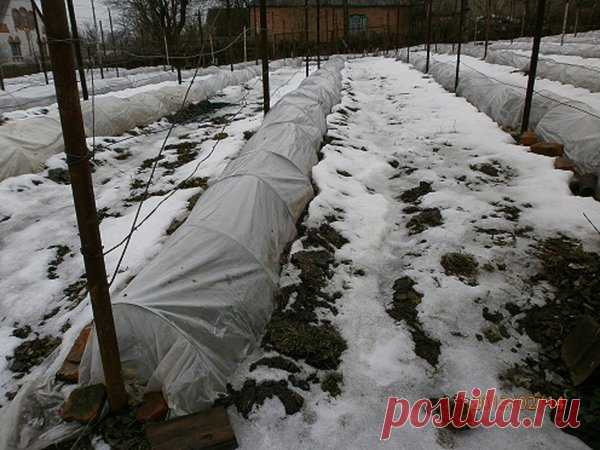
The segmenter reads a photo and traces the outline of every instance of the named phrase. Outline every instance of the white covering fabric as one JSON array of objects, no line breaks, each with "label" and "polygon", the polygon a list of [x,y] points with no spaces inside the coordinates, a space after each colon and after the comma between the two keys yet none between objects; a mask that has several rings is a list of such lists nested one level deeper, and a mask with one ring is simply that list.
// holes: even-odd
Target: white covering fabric
[{"label": "white covering fabric", "polygon": [[[559,82],[587,89],[593,92],[600,92],[600,65],[597,65],[597,60],[587,60],[594,63],[590,63],[578,58],[572,58],[573,62],[558,61],[550,55],[540,54],[537,70],[537,77]],[[510,66],[527,73],[530,66],[530,52],[520,50],[510,47],[504,48],[501,43],[492,45],[489,50],[486,59],[488,63]],[[482,46],[475,46],[471,44],[462,46],[462,53],[477,58],[482,58],[484,53]],[[446,44],[441,44],[437,47],[439,52],[454,53],[457,47]]]},{"label": "white covering fabric", "polygon": [[[43,170],[45,161],[51,156],[64,150],[59,115],[57,111],[51,111],[48,115],[7,122],[0,126],[0,181],[9,177]],[[97,136],[113,136],[121,134],[132,128],[149,124],[165,116],[176,112],[181,106],[188,84],[177,86],[164,86],[152,91],[144,92],[131,97],[123,98],[112,96],[103,96],[95,100],[95,132]],[[188,97],[188,103],[195,103],[204,100],[230,85],[240,84],[260,75],[260,66],[246,63],[244,68],[232,72],[228,70],[216,71],[209,79],[198,80],[193,84]],[[87,137],[92,135],[93,123],[92,104],[91,100],[81,103]],[[284,65],[286,61],[278,60],[270,64],[271,69],[278,69]],[[293,63],[297,60],[287,60]]]},{"label": "white covering fabric", "polygon": [[[530,126],[542,140],[549,142],[557,142],[565,145],[565,155],[574,162],[582,173],[592,173],[600,176],[600,112],[583,103],[557,95],[544,89],[534,94],[531,111]],[[516,129],[520,129],[525,96],[525,90],[518,87],[506,85],[477,72],[469,70],[461,70],[459,87],[457,93],[501,125]],[[454,91],[455,62],[443,62],[431,57],[429,74],[447,90]],[[426,57],[419,53],[413,53],[410,62],[420,71],[425,71]]]},{"label": "white covering fabric", "polygon": [[[284,96],[271,110],[257,132],[246,144],[238,157],[230,162],[218,180],[205,192],[185,223],[169,238],[160,254],[112,301],[124,373],[145,384],[148,391],[162,391],[174,416],[200,411],[211,405],[239,364],[259,343],[273,309],[273,298],[279,275],[279,258],[286,244],[295,238],[296,223],[313,194],[310,176],[323,135],[327,129],[326,116],[334,105],[340,101],[342,58],[332,57],[322,68],[303,81],[298,89]],[[58,352],[48,358],[37,379],[25,384],[0,418],[0,450],[41,449],[73,432],[75,426],[62,423],[56,415],[65,395],[52,380],[62,359],[56,357]],[[97,341],[93,333],[84,354],[80,368],[80,381],[84,384],[103,380]]]},{"label": "white covering fabric", "polygon": [[[184,224],[174,234],[158,257],[154,259],[114,301],[114,313],[124,371],[143,383],[151,391],[162,390],[174,415],[187,414],[210,406],[218,394],[224,392],[226,383],[238,365],[259,342],[273,308],[273,297],[279,277],[279,259],[284,247],[296,236],[295,224],[313,194],[310,179],[311,168],[317,161],[317,149],[327,129],[326,116],[340,97],[342,58],[332,58],[323,68],[301,83],[298,89],[282,98],[271,110],[258,132],[251,138],[238,157],[227,166],[219,180],[206,191]],[[80,370],[82,384],[103,381],[102,367],[95,337],[86,349]]]}]

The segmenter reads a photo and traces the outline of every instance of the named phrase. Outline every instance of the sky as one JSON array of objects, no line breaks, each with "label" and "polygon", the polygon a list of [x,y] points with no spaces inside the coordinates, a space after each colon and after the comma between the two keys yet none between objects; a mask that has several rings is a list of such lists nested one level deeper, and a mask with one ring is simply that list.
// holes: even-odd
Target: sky
[{"label": "sky", "polygon": [[[93,0],[74,0],[74,4],[78,21],[82,24],[87,22],[89,23],[93,23],[93,18],[91,2]],[[94,0],[97,18],[98,20],[102,20],[102,22],[108,26],[108,15],[107,8],[102,0]],[[113,16],[113,21],[115,20],[116,12],[110,11]]]}]

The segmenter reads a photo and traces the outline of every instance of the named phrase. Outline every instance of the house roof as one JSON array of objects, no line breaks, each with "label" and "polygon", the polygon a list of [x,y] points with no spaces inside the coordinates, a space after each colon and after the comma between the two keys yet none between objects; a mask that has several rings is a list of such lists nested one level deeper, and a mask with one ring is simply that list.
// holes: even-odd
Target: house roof
[{"label": "house roof", "polygon": [[[409,0],[348,0],[348,6],[351,7],[385,6],[409,6],[416,2]],[[268,7],[299,6],[305,6],[305,0],[267,0],[266,2]],[[325,7],[328,6],[342,6],[345,2],[342,0],[321,0],[320,4]],[[259,0],[252,0],[248,3],[252,6],[259,7]],[[309,6],[315,6],[315,0],[308,0]]]}]

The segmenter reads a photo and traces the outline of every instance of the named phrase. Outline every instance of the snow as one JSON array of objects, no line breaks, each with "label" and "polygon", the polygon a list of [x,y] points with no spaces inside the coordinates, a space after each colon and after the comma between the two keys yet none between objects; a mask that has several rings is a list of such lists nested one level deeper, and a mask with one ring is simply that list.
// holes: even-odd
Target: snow
[{"label": "snow", "polygon": [[[336,265],[330,285],[343,289],[343,297],[336,302],[339,315],[322,314],[340,330],[348,345],[340,367],[344,380],[341,395],[334,400],[313,384],[310,393],[292,388],[306,399],[301,412],[286,417],[280,402],[275,398],[256,408],[246,420],[231,406],[229,412],[241,449],[372,448],[438,449],[522,448],[569,449],[588,448],[578,440],[557,430],[548,419],[542,430],[473,430],[457,434],[438,432],[430,427],[419,430],[410,427],[394,430],[390,442],[378,442],[388,396],[404,397],[413,400],[455,393],[461,389],[498,387],[501,394],[519,395],[524,392],[503,387],[498,375],[529,354],[535,354],[537,346],[525,336],[513,332],[509,338],[493,344],[475,337],[490,324],[482,318],[482,306],[499,311],[508,300],[523,305],[544,300],[523,281],[535,271],[528,250],[532,236],[523,236],[507,247],[490,246],[489,237],[477,232],[475,227],[491,227],[509,230],[531,226],[539,239],[561,232],[577,238],[597,251],[595,232],[581,215],[584,211],[597,223],[600,217],[594,200],[570,196],[565,173],[553,169],[551,159],[525,152],[489,118],[462,99],[444,91],[437,83],[406,65],[383,58],[368,58],[348,62],[345,74],[345,94],[338,111],[329,117],[329,136],[337,139],[323,148],[324,159],[312,170],[319,193],[310,206],[305,225],[320,225],[326,215],[343,209],[342,218],[330,224],[351,242],[336,252],[336,260],[352,259],[352,271],[345,264]],[[416,289],[424,295],[418,316],[427,334],[441,341],[441,359],[435,368],[415,354],[413,340],[405,323],[395,323],[386,312],[392,298],[392,284],[401,276],[409,276],[417,282]],[[445,224],[412,237],[405,226],[410,216],[402,210],[409,206],[396,198],[422,181],[432,182],[434,192],[424,196],[421,207],[440,207]],[[457,250],[473,254],[481,266],[487,261],[507,264],[507,272],[482,273],[475,287],[445,274],[440,264],[441,255]],[[265,354],[260,349],[242,365],[232,383],[238,389],[246,378],[263,379],[257,370],[249,374],[249,365]],[[496,180],[469,169],[471,165],[498,160],[504,175]],[[517,225],[501,216],[492,202],[520,207],[522,213]],[[264,379],[285,379],[285,372],[272,369]],[[356,276],[355,268],[363,268],[366,276]],[[400,168],[394,169],[388,162],[397,160]],[[357,110],[346,118],[350,107]]]}]

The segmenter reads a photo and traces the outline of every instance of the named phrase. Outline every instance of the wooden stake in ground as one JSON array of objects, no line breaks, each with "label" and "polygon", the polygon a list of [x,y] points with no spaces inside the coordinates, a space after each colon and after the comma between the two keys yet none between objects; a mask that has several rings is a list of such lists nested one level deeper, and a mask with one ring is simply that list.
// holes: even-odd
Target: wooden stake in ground
[{"label": "wooden stake in ground", "polygon": [[320,0],[316,0],[316,48],[317,64],[317,68],[320,69],[320,35]]},{"label": "wooden stake in ground", "polygon": [[523,120],[521,130],[522,133],[528,131],[533,96],[537,71],[538,60],[544,21],[544,17],[546,1],[544,0],[538,0],[536,25],[531,58],[530,63],[530,67],[523,116]]},{"label": "wooden stake in ground", "polygon": [[485,42],[484,55],[483,60],[485,61],[487,57],[488,54],[489,40],[491,21],[491,0],[488,0],[486,6],[486,13],[485,36]]},{"label": "wooden stake in ground", "polygon": [[112,45],[113,53],[113,59],[115,60],[115,64],[116,76],[119,77],[119,62],[117,57],[116,59],[117,53],[117,49],[116,42],[114,34],[114,31],[112,17],[110,10],[109,8],[108,10],[108,14],[110,29]]},{"label": "wooden stake in ground", "polygon": [[565,33],[566,35],[567,29],[568,17],[569,5],[569,1],[567,1],[565,5],[563,21],[562,29],[561,42],[561,46],[564,45]]},{"label": "wooden stake in ground", "polygon": [[432,0],[428,0],[427,7],[427,33],[426,50],[427,52],[425,74],[429,72],[430,62],[431,44],[432,22]]},{"label": "wooden stake in ground", "polygon": [[262,64],[263,97],[263,110],[265,115],[270,111],[270,98],[269,75],[269,62],[267,28],[267,15],[266,0],[260,0],[260,40]]},{"label": "wooden stake in ground", "polygon": [[91,175],[91,170],[75,73],[75,65],[64,0],[44,0],[42,4],[54,77],[54,82],[59,110],[76,214],[88,284],[110,406],[112,411],[117,411],[123,408],[127,402],[121,371],[121,365],[105,267]]},{"label": "wooden stake in ground", "polygon": [[38,8],[34,0],[31,0],[32,10],[33,14],[34,26],[36,33],[41,68],[44,74],[45,80],[46,85],[50,84],[49,83],[45,62],[45,55],[44,46],[42,42],[39,26],[37,12],[38,12]]},{"label": "wooden stake in ground", "polygon": [[82,53],[81,52],[81,47],[73,2],[72,0],[67,0],[67,4],[69,15],[69,19],[71,27],[71,31],[73,38],[73,45],[77,62],[78,70],[80,81],[82,95],[84,100],[88,101],[89,96]]},{"label": "wooden stake in ground", "polygon": [[457,46],[457,55],[456,70],[454,90],[456,94],[458,88],[459,80],[460,69],[461,55],[463,35],[463,29],[464,19],[466,8],[466,0],[461,0],[460,10],[459,25],[459,30]]},{"label": "wooden stake in ground", "polygon": [[308,0],[305,0],[304,13],[304,27],[305,39],[306,65],[306,77],[310,76],[309,75],[309,41],[308,10]]}]

